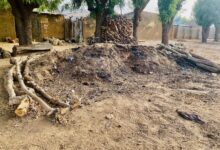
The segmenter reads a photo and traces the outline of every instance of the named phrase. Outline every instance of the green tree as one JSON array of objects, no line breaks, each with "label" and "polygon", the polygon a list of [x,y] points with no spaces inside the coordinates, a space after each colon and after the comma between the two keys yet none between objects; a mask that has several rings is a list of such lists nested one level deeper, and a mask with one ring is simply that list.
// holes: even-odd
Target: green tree
[{"label": "green tree", "polygon": [[10,6],[7,0],[0,0],[0,10],[2,10],[10,8]]},{"label": "green tree", "polygon": [[16,34],[19,39],[19,45],[31,45],[32,43],[32,21],[33,9],[38,8],[42,10],[45,9],[49,10],[56,9],[58,4],[62,1],[60,0],[0,0],[0,8],[9,8],[9,5],[11,10],[13,15],[14,15],[15,23]]},{"label": "green tree", "polygon": [[175,16],[180,9],[181,9],[182,3],[185,0],[158,0],[158,4],[159,12],[160,21],[162,22],[162,43],[167,45],[168,43],[169,45],[169,33],[172,26],[173,21]]},{"label": "green tree", "polygon": [[204,0],[197,0],[197,1],[194,8],[194,14],[196,21],[198,25],[202,26],[202,41],[203,43],[207,43],[208,35],[209,37],[210,26],[214,23],[215,23],[217,18],[216,17],[220,14],[216,13],[216,8],[218,9],[219,6],[215,6],[215,0],[208,0],[210,1]]},{"label": "green tree", "polygon": [[138,40],[138,31],[139,23],[141,20],[141,14],[145,7],[146,7],[150,0],[132,0],[134,8],[134,12],[133,23],[133,35],[136,40],[137,42]]}]

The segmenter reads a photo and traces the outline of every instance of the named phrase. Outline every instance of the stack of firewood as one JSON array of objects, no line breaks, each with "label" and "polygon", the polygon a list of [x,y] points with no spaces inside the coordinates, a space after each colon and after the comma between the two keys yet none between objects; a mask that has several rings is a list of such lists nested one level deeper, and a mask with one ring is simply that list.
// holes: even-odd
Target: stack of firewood
[{"label": "stack of firewood", "polygon": [[104,22],[103,26],[101,28],[101,42],[105,42],[110,41],[118,43],[125,44],[135,43],[135,41],[132,37],[133,28],[131,20],[130,20],[126,18],[121,16],[118,16],[113,18],[108,16]]}]

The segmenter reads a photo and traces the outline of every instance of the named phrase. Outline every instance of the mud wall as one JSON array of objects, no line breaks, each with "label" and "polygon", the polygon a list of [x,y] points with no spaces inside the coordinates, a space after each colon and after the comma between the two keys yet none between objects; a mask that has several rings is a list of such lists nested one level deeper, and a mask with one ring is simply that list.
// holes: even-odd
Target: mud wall
[{"label": "mud wall", "polygon": [[45,14],[36,14],[34,15],[33,24],[33,39],[36,39],[37,41],[41,41],[43,37],[54,37],[60,39],[64,39],[64,17],[63,15]]},{"label": "mud wall", "polygon": [[[142,15],[140,25],[138,30],[139,40],[160,40],[162,35],[162,25],[159,19],[159,18],[158,14],[154,13],[147,12],[143,12]],[[173,39],[174,37],[174,30],[172,27],[170,34],[170,39]],[[133,17],[133,13],[130,13],[125,15],[127,18],[132,19]]]},{"label": "mud wall", "polygon": [[93,19],[88,17],[84,19],[83,20],[83,35],[84,41],[88,41],[86,40],[93,35],[94,35],[96,24],[95,19]]},{"label": "mud wall", "polygon": [[0,13],[0,41],[5,41],[3,40],[7,37],[10,37],[14,39],[16,38],[15,27],[14,19],[13,16],[10,11],[5,11],[1,10]]},{"label": "mud wall", "polygon": [[[33,40],[40,41],[42,41],[43,37],[53,37],[61,39],[64,39],[64,17],[63,15],[47,14],[36,14],[38,13],[34,14],[32,22],[33,30]],[[5,41],[3,40],[7,37],[11,37],[13,39],[17,38],[16,37],[15,28],[14,18],[10,11],[9,10],[7,11],[0,11],[0,41]]]}]

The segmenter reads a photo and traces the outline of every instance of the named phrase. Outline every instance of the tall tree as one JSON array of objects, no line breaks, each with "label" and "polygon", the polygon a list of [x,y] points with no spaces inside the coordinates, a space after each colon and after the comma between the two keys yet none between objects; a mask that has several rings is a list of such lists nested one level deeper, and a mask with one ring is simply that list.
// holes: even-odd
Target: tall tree
[{"label": "tall tree", "polygon": [[194,14],[196,21],[198,25],[202,26],[202,43],[207,43],[207,40],[209,36],[210,26],[215,22],[216,18],[215,11],[216,11],[216,7],[214,1],[216,0],[208,0],[210,1],[204,0],[197,0],[197,1],[194,8]]},{"label": "tall tree", "polygon": [[58,4],[61,0],[0,0],[1,9],[1,7],[9,6],[9,3],[12,11],[13,16],[14,14],[15,24],[16,34],[19,39],[19,45],[31,45],[32,43],[32,21],[33,9],[38,8],[42,9],[46,9],[51,10],[56,8]]},{"label": "tall tree", "polygon": [[146,7],[150,0],[132,0],[134,8],[134,12],[133,23],[133,35],[136,40],[137,42],[138,40],[138,31],[139,23],[141,20],[141,14],[145,7]]},{"label": "tall tree", "polygon": [[159,15],[160,19],[162,23],[162,43],[166,45],[170,44],[169,43],[169,33],[172,26],[173,21],[175,16],[180,9],[181,9],[182,3],[185,0],[158,0]]}]

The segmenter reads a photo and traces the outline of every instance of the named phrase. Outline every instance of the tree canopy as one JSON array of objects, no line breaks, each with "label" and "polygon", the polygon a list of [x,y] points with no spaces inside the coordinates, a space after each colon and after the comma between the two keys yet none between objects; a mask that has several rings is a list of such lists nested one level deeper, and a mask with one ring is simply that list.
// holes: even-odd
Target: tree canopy
[{"label": "tree canopy", "polygon": [[[56,9],[58,5],[62,0],[19,0],[18,4],[19,3],[23,3],[27,5],[31,5],[35,7],[33,8],[39,8],[41,10],[52,10]],[[0,9],[6,9],[10,8],[10,4],[9,4],[11,0],[0,0]]]},{"label": "tree canopy", "polygon": [[158,6],[160,14],[159,14],[161,22],[164,24],[168,23],[173,20],[173,19],[177,13],[178,11],[181,7],[181,5],[184,0],[158,0]]},{"label": "tree canopy", "polygon": [[139,23],[141,20],[141,14],[144,9],[149,2],[151,0],[132,0],[133,6],[134,6],[134,10],[133,25],[133,35],[136,40],[137,42],[138,40],[138,29]]},{"label": "tree canopy", "polygon": [[6,9],[10,8],[10,6],[7,0],[0,0],[0,9]]},{"label": "tree canopy", "polygon": [[124,0],[81,0],[82,2],[85,1],[88,7],[88,9],[91,13],[92,14],[90,15],[95,17],[96,16],[98,12],[103,12],[104,14],[104,12],[108,15],[114,15],[114,9],[116,5],[123,6],[124,2]]},{"label": "tree canopy", "polygon": [[207,27],[211,26],[214,22],[218,21],[218,17],[219,15],[217,10],[220,8],[217,8],[220,6],[215,4],[220,0],[208,0],[210,1],[204,0],[197,0],[197,1],[194,8],[194,14],[197,24],[203,26],[203,27]]},{"label": "tree canopy", "polygon": [[150,1],[148,0],[132,0],[132,1],[134,8],[139,8],[139,9],[143,7],[145,5],[145,1]]}]

